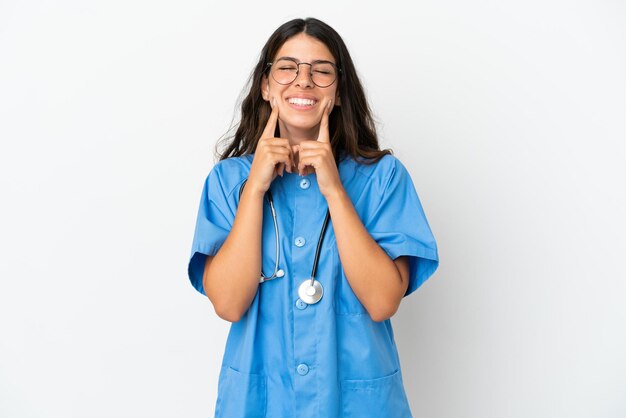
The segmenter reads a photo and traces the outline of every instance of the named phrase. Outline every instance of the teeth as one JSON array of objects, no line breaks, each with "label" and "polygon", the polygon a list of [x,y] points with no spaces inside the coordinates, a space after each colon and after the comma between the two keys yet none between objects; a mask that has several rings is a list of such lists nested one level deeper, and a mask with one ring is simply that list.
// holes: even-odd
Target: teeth
[{"label": "teeth", "polygon": [[289,103],[299,105],[311,105],[315,104],[315,100],[306,99],[300,98],[292,98],[288,99],[288,101]]}]

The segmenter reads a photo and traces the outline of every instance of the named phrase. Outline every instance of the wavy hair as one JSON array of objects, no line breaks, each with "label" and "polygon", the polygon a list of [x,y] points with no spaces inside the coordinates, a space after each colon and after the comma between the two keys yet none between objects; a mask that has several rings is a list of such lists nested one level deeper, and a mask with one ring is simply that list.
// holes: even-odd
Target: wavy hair
[{"label": "wavy hair", "polygon": [[[247,83],[247,93],[241,104],[241,118],[234,135],[232,135],[233,125],[216,146],[216,154],[219,160],[254,153],[257,145],[271,112],[271,106],[261,96],[261,83],[263,75],[269,76],[268,62],[272,62],[282,45],[293,36],[303,33],[315,38],[327,46],[341,71],[338,75],[338,89],[341,105],[335,107],[329,117],[329,130],[331,138],[331,146],[337,163],[340,155],[345,154],[357,159],[361,158],[363,163],[368,164],[375,163],[385,155],[394,153],[389,149],[380,150],[374,121],[365,93],[345,43],[337,32],[327,24],[315,18],[293,19],[281,25],[270,37],[261,51],[259,59]],[[227,143],[224,151],[220,153],[219,148],[223,143]]]}]

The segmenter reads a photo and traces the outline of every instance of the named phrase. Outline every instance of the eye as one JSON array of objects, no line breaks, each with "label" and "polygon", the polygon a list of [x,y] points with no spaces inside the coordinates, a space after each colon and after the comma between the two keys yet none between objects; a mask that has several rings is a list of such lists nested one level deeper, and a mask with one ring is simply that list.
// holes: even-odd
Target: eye
[{"label": "eye", "polygon": [[312,67],[312,72],[317,74],[324,75],[331,75],[335,73],[334,69],[331,65],[323,63],[321,64],[317,64]]}]

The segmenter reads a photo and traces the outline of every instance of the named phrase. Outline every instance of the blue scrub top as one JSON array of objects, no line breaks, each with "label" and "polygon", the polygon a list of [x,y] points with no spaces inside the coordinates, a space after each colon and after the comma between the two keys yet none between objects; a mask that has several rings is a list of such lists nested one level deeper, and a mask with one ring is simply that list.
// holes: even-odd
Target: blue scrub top
[{"label": "blue scrub top", "polygon": [[[403,418],[412,417],[403,384],[400,363],[390,320],[375,323],[354,294],[342,269],[331,219],[322,245],[316,277],[324,287],[324,296],[317,304],[307,305],[298,298],[298,287],[311,273],[317,244],[328,206],[318,187],[315,173],[303,176],[285,171],[283,177],[277,176],[270,187],[277,216],[280,244],[280,266],[286,275],[260,284],[253,302],[239,322],[232,323],[226,344],[219,380],[215,416],[226,418],[299,417],[338,418],[342,417]],[[342,153],[338,168],[341,180],[361,220],[371,235],[392,259],[405,255],[410,256],[410,282],[405,296],[416,290],[439,266],[437,247],[409,173],[394,155],[386,155],[374,165],[365,165]],[[239,189],[249,174],[254,154],[219,161],[207,176],[202,193],[188,271],[191,284],[204,295],[202,279],[206,255],[215,255],[225,240],[233,224],[239,201]],[[275,266],[276,240],[268,198],[264,202],[262,268],[266,276],[272,275]]]}]

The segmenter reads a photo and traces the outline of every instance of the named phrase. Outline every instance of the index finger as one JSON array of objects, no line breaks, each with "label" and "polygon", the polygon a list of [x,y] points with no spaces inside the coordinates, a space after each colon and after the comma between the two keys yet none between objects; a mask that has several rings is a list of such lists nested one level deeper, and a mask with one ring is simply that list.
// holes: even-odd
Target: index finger
[{"label": "index finger", "polygon": [[317,141],[322,142],[330,142],[329,125],[329,115],[332,109],[332,98],[324,103],[324,109],[320,125]]},{"label": "index finger", "polygon": [[278,107],[275,102],[275,99],[272,99],[273,106],[272,111],[270,115],[262,135],[263,138],[274,137],[276,128],[276,124],[278,117]]}]

